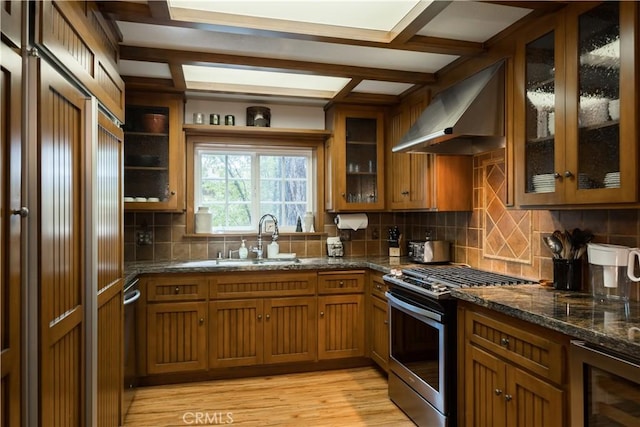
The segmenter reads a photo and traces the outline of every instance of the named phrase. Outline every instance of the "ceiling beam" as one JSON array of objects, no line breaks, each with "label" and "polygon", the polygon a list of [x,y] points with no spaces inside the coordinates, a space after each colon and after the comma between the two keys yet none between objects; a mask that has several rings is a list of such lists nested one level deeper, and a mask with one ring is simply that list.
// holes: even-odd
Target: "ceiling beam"
[{"label": "ceiling beam", "polygon": [[445,9],[446,9],[452,1],[436,1],[429,3],[421,2],[405,17],[407,21],[405,19],[401,20],[391,32],[394,36],[392,38],[393,44],[397,44],[402,45],[408,41]]},{"label": "ceiling beam", "polygon": [[120,55],[121,59],[128,60],[169,63],[173,62],[182,64],[211,66],[215,64],[224,64],[246,69],[257,69],[282,72],[288,72],[311,75],[320,75],[351,78],[358,78],[372,80],[419,84],[429,84],[435,82],[435,76],[431,73],[414,72],[343,65],[279,59],[203,52],[128,46],[121,46]]}]

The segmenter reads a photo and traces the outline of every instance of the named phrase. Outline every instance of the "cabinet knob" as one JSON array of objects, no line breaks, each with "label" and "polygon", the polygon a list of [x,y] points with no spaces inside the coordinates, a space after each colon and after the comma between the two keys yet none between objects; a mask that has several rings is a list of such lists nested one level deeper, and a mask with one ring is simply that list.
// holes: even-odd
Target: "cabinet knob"
[{"label": "cabinet knob", "polygon": [[204,323],[204,318],[200,318],[199,321],[200,325],[203,325]]},{"label": "cabinet knob", "polygon": [[346,193],[342,193],[341,196],[344,198],[346,198]]},{"label": "cabinet knob", "polygon": [[343,287],[344,286],[344,282],[342,281],[339,282],[339,287]]},{"label": "cabinet knob", "polygon": [[324,312],[322,310],[320,313],[320,317],[323,317],[324,316]]},{"label": "cabinet knob", "polygon": [[257,316],[258,320],[261,320],[262,318],[262,314],[258,314]]},{"label": "cabinet knob", "polygon": [[376,284],[375,287],[377,290],[382,290],[382,286],[380,284]]},{"label": "cabinet knob", "polygon": [[387,321],[386,319],[382,322],[386,325],[388,325],[389,321],[388,323],[388,319]]},{"label": "cabinet knob", "polygon": [[401,195],[406,196],[410,195],[409,194],[409,191],[403,191],[402,190]]},{"label": "cabinet knob", "polygon": [[29,214],[29,209],[26,207],[20,207],[19,209],[15,209],[11,211],[12,215],[18,215],[23,218],[27,217]]},{"label": "cabinet knob", "polygon": [[504,396],[506,401],[509,402],[512,400],[512,395],[508,394],[504,394],[506,395]]},{"label": "cabinet knob", "polygon": [[266,316],[265,316],[268,321],[270,318],[270,314],[266,314]]},{"label": "cabinet knob", "polygon": [[502,394],[502,390],[500,389],[495,389],[495,391],[494,391],[496,396],[500,396]]},{"label": "cabinet knob", "polygon": [[176,192],[174,191],[170,191],[170,195],[174,196],[175,194],[176,196]]},{"label": "cabinet knob", "polygon": [[558,179],[561,178],[561,174],[559,172],[555,172],[553,175],[554,179]]},{"label": "cabinet knob", "polygon": [[176,295],[177,294],[180,292],[180,288],[177,286],[176,286],[174,291]]},{"label": "cabinet knob", "polygon": [[568,170],[564,172],[564,176],[565,178],[569,178],[573,177],[573,173],[570,171]]},{"label": "cabinet knob", "polygon": [[507,346],[509,343],[509,339],[507,338],[502,338],[500,341],[503,346]]}]

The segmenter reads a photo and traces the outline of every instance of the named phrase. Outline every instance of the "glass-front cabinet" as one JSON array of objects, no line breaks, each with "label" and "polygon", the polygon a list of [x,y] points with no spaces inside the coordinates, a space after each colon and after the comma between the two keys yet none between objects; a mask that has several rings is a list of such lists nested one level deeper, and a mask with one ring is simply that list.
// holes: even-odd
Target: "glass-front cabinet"
[{"label": "glass-front cabinet", "polygon": [[384,113],[377,109],[333,107],[327,113],[327,127],[333,131],[333,136],[327,146],[327,187],[325,209],[332,211],[355,211],[378,210],[384,208],[384,195],[382,194],[384,181],[383,161],[384,149]]},{"label": "glass-front cabinet", "polygon": [[637,79],[634,59],[635,45],[634,18],[637,6],[634,2],[606,2],[569,5],[564,11],[537,23],[518,43],[516,55],[515,82],[515,113],[516,191],[519,205],[547,205],[634,202],[638,200],[638,178],[635,165],[638,147],[637,130]]},{"label": "glass-front cabinet", "polygon": [[128,96],[125,110],[124,141],[124,200],[125,210],[147,210],[180,211],[184,210],[184,178],[183,174],[184,153],[182,133],[182,111],[183,105],[181,97],[170,95],[156,95],[150,96],[134,94]]}]

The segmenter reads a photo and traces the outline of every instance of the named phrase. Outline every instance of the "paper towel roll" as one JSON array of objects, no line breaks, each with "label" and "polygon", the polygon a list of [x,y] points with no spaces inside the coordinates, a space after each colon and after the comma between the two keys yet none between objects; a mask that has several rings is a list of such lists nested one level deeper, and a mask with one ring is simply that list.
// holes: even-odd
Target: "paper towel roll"
[{"label": "paper towel roll", "polygon": [[368,218],[366,214],[362,213],[363,214],[347,214],[337,215],[335,221],[338,229],[353,229],[351,230],[365,229],[368,225]]}]

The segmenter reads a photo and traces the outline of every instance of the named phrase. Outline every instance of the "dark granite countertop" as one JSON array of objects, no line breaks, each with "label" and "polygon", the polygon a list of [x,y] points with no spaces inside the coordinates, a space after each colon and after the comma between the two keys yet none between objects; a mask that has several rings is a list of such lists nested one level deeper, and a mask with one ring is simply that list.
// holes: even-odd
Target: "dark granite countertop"
[{"label": "dark granite countertop", "polygon": [[[614,302],[605,303],[597,301],[589,294],[573,292],[557,291],[552,288],[538,285],[520,285],[512,286],[453,289],[452,294],[455,298],[466,301],[561,332],[566,335],[634,357],[640,357],[640,331],[632,328],[640,328],[640,302],[631,302],[626,304]],[[207,260],[127,263],[125,267],[125,283],[129,283],[140,274],[225,272],[234,271],[330,270],[368,268],[385,274],[394,268],[406,268],[413,265],[406,257],[399,258],[383,256],[377,257],[301,258],[295,263],[271,262],[267,260],[263,263],[231,263],[216,264],[216,260]]]},{"label": "dark granite countertop", "polygon": [[551,288],[538,285],[520,285],[514,286],[471,288],[453,290],[452,295],[458,299],[468,301],[481,306],[552,329],[581,340],[604,347],[610,350],[625,354],[636,358],[640,357],[640,302],[604,302],[594,299],[591,294],[574,292],[558,291]]},{"label": "dark granite countertop", "polygon": [[239,271],[267,271],[271,270],[278,271],[286,270],[290,271],[301,270],[327,270],[367,268],[387,274],[392,268],[404,268],[414,265],[405,257],[396,257],[380,256],[378,257],[336,257],[298,258],[298,262],[289,262],[282,260],[275,262],[266,259],[259,263],[253,263],[249,260],[225,262],[218,263],[214,260],[172,261],[154,262],[142,262],[126,263],[125,268],[125,284],[129,283],[137,276],[141,274],[168,273],[197,273]]}]

